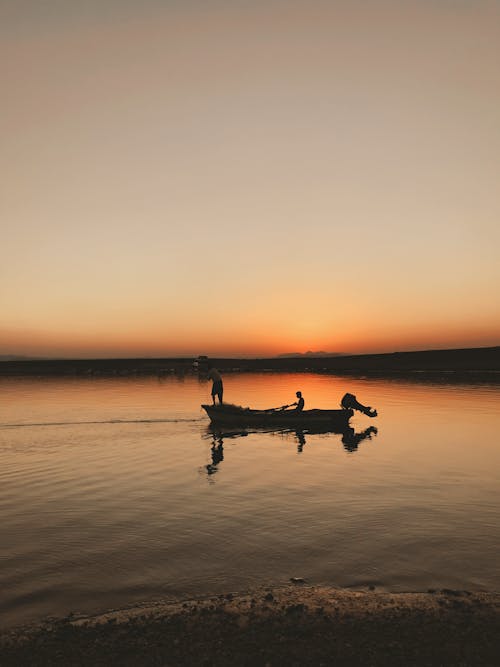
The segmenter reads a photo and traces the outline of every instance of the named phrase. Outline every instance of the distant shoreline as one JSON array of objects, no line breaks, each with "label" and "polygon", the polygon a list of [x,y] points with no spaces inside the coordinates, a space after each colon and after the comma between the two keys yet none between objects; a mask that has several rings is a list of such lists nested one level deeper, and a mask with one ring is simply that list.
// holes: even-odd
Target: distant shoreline
[{"label": "distant shoreline", "polygon": [[[416,351],[379,354],[311,357],[306,355],[297,357],[251,358],[220,358],[210,357],[209,362],[223,372],[310,372],[357,376],[384,377],[406,377],[417,379],[422,376],[454,381],[500,381],[500,346],[495,347]],[[0,377],[21,376],[164,376],[171,374],[182,375],[194,372],[193,357],[182,358],[60,359],[7,360],[0,362]]]}]

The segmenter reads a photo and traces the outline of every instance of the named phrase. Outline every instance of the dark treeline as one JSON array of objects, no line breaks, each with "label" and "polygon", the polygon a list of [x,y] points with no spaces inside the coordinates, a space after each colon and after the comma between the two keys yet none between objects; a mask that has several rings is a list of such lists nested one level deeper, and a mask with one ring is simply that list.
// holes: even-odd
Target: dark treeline
[{"label": "dark treeline", "polygon": [[[348,375],[391,376],[425,374],[431,375],[450,374],[467,377],[487,376],[493,379],[500,376],[500,346],[495,347],[420,351],[414,352],[398,352],[386,354],[354,355],[315,358],[307,356],[252,359],[210,358],[209,363],[223,372],[249,372],[256,371],[301,372],[307,371]],[[0,376],[108,376],[185,374],[194,372],[193,363],[195,358],[129,359],[62,359],[12,360],[0,362]]]}]

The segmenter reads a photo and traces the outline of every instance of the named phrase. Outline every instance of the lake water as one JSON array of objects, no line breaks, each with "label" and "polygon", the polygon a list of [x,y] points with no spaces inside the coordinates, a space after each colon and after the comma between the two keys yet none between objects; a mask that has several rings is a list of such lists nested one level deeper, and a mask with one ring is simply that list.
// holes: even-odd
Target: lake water
[{"label": "lake water", "polygon": [[496,385],[441,385],[334,377],[321,374],[226,374],[225,398],[231,402],[265,408],[293,402],[296,390],[302,390],[308,407],[335,407],[346,390],[380,411],[376,420],[355,414],[350,434],[269,433],[213,434],[200,404],[209,401],[210,385],[195,377],[92,379],[1,379],[0,384],[0,524],[1,528],[0,619],[7,626],[45,616],[79,612],[90,613],[150,599],[192,597],[285,583],[292,577],[304,577],[309,583],[361,588],[371,585],[391,591],[417,591],[435,587],[500,590],[500,387]]}]

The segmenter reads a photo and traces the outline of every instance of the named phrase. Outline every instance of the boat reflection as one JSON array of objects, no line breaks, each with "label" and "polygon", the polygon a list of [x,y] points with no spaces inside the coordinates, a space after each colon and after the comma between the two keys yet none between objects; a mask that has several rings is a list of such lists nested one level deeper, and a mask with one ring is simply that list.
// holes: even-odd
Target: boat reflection
[{"label": "boat reflection", "polygon": [[352,427],[346,427],[341,431],[324,428],[291,429],[277,428],[228,429],[223,429],[210,423],[204,436],[213,440],[211,450],[212,462],[206,466],[207,473],[211,475],[217,472],[217,466],[223,459],[223,444],[225,439],[235,439],[247,436],[252,433],[280,434],[285,436],[292,435],[297,443],[297,452],[301,454],[307,442],[306,436],[321,434],[325,435],[330,434],[339,436],[345,450],[351,453],[357,451],[359,444],[365,440],[370,440],[379,433],[377,427],[371,426],[357,433]]},{"label": "boat reflection", "polygon": [[305,445],[307,444],[306,435],[329,434],[340,435],[344,449],[349,452],[355,452],[358,448],[359,443],[366,439],[371,440],[373,436],[377,435],[378,430],[375,426],[371,426],[360,432],[356,432],[352,427],[347,427],[341,432],[324,429],[299,429],[279,432],[286,433],[293,433],[297,442],[297,452],[301,453]]}]

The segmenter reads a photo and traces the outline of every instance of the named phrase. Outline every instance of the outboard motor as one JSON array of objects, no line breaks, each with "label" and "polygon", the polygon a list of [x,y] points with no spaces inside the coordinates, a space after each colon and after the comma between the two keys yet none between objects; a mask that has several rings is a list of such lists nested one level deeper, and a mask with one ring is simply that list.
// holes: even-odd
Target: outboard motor
[{"label": "outboard motor", "polygon": [[373,418],[377,416],[377,411],[369,406],[365,406],[358,402],[355,395],[346,392],[341,401],[341,407],[345,409],[350,409],[357,410],[368,416]]}]

